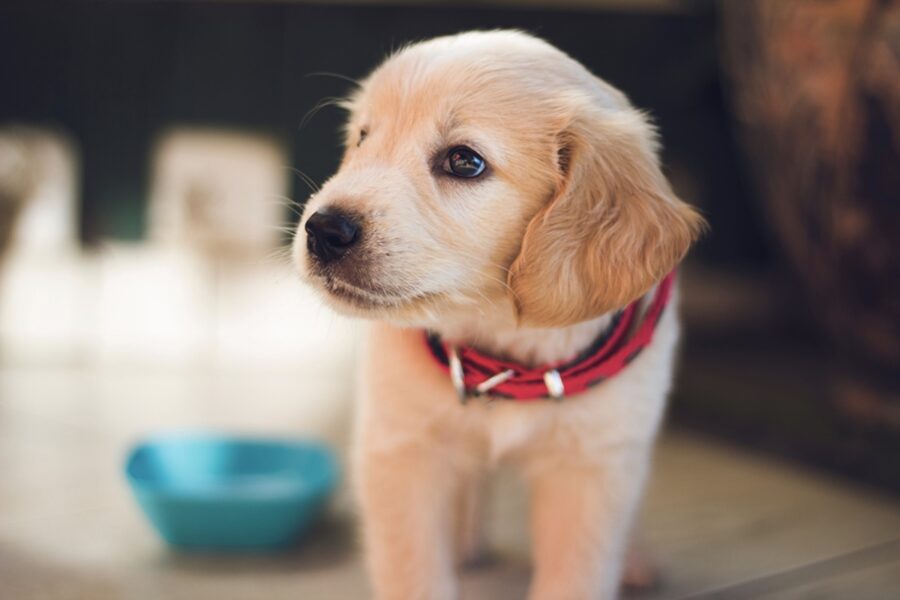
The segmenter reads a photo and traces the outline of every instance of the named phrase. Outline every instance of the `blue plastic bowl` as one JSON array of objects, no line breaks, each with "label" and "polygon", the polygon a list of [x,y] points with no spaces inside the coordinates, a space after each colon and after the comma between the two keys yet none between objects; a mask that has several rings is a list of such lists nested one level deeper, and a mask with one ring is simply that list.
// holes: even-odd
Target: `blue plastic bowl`
[{"label": "blue plastic bowl", "polygon": [[339,479],[339,469],[334,455],[328,447],[314,442],[273,441],[205,435],[173,435],[146,441],[132,450],[126,464],[126,474],[139,504],[151,522],[168,543],[185,549],[242,550],[274,550],[290,545],[303,534],[322,512]]}]

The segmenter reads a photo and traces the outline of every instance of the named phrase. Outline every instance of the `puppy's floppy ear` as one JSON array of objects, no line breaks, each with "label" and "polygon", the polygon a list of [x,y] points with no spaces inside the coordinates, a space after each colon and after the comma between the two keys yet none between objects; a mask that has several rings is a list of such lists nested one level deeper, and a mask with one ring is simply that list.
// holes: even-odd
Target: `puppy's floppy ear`
[{"label": "puppy's floppy ear", "polygon": [[558,137],[557,166],[559,177],[556,194],[528,225],[519,254],[510,268],[508,282],[515,297],[520,324],[542,327],[555,327],[577,323],[621,307],[641,296],[676,266],[706,224],[693,208],[676,198],[659,167],[655,132],[640,112],[629,107],[611,108],[586,99],[576,103],[574,114]]}]

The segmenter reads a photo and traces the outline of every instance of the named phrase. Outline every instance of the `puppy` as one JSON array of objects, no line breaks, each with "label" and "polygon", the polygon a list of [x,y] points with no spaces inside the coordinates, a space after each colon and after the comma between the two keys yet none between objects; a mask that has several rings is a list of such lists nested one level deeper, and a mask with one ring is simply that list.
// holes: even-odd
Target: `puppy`
[{"label": "puppy", "polygon": [[671,273],[703,226],[695,211],[675,197],[660,170],[654,130],[622,94],[553,46],[519,31],[491,31],[443,37],[406,47],[381,64],[347,101],[346,152],[338,172],[307,203],[293,247],[298,269],[338,312],[373,319],[364,359],[355,451],[354,478],[362,511],[367,560],[377,599],[387,600],[456,598],[455,566],[479,551],[479,485],[487,470],[502,459],[518,465],[530,489],[534,574],[529,596],[534,600],[571,600],[615,597],[622,573],[628,536],[648,471],[651,452],[669,388],[678,329]]}]

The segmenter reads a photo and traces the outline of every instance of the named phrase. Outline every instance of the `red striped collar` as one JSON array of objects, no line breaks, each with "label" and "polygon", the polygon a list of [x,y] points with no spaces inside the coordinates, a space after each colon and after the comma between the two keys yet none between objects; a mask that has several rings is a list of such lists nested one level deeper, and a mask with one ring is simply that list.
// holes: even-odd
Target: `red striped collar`
[{"label": "red striped collar", "polygon": [[661,316],[671,297],[675,276],[674,270],[658,284],[655,294],[640,323],[641,299],[636,300],[615,316],[612,326],[589,348],[573,360],[531,368],[485,355],[473,348],[450,346],[433,334],[426,332],[425,339],[430,352],[438,363],[450,376],[460,400],[465,403],[469,397],[485,395],[521,401],[530,401],[546,398],[558,399],[579,394],[619,373],[650,344]]}]

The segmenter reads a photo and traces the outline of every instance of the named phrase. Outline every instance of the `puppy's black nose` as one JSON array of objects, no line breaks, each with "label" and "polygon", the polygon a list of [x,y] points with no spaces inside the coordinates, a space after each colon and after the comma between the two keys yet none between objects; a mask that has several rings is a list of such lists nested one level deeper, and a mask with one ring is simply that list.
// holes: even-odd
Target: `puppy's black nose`
[{"label": "puppy's black nose", "polygon": [[307,247],[311,254],[315,255],[322,263],[332,262],[342,257],[359,239],[361,228],[357,221],[348,215],[336,210],[321,210],[310,216],[305,225],[305,229],[307,233]]}]

